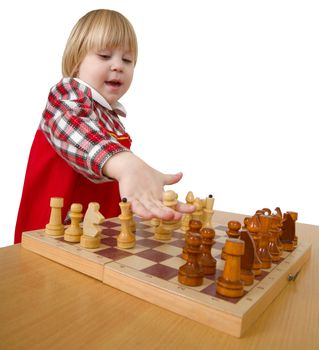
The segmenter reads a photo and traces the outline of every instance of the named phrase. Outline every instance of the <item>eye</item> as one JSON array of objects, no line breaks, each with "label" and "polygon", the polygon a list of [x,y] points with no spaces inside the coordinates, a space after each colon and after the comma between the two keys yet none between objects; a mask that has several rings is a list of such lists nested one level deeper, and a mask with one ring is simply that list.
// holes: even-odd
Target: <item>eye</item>
[{"label": "eye", "polygon": [[107,60],[111,58],[111,55],[105,54],[98,54],[99,57],[104,60]]},{"label": "eye", "polygon": [[121,60],[123,60],[123,62],[127,63],[131,63],[134,61],[130,58],[125,57]]}]

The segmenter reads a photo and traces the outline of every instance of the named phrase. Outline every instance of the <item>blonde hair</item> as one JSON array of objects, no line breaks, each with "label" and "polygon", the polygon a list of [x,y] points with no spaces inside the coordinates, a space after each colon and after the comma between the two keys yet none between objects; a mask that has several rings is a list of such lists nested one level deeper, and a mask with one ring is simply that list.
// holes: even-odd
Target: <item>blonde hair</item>
[{"label": "blonde hair", "polygon": [[103,9],[89,11],[87,14],[80,18],[72,30],[65,48],[62,60],[62,71],[63,77],[76,77],[81,63],[87,53],[92,50],[101,50],[107,48],[127,47],[132,52],[134,64],[136,64],[137,58],[138,48],[136,35],[133,27],[126,17],[116,11]]}]

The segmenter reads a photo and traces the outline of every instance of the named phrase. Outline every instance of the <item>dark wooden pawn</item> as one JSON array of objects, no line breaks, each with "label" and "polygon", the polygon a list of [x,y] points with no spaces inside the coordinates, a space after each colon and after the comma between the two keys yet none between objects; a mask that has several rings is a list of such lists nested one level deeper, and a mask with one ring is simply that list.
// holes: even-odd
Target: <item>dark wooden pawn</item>
[{"label": "dark wooden pawn", "polygon": [[202,239],[200,234],[196,232],[191,232],[191,230],[186,239],[187,243],[187,262],[179,268],[178,277],[178,281],[183,284],[189,286],[198,286],[202,284],[204,275],[203,271],[198,261],[201,253],[201,249],[200,248],[202,243]]},{"label": "dark wooden pawn", "polygon": [[215,233],[214,229],[207,227],[205,227],[200,231],[202,239],[201,252],[201,253],[199,257],[199,263],[203,271],[204,275],[211,275],[215,274],[216,270],[216,259],[212,256],[211,251],[213,244],[214,246],[215,240],[214,242]]},{"label": "dark wooden pawn", "polygon": [[[240,233],[239,231],[241,227],[241,223],[238,221],[232,220],[228,222],[227,227],[228,225],[228,229],[226,232],[227,236],[230,238],[238,239],[240,235]],[[221,254],[221,257],[224,261],[226,258],[226,254],[223,246]]]},{"label": "dark wooden pawn", "polygon": [[239,238],[240,234],[239,229],[240,231],[241,225],[242,224],[238,221],[235,221],[233,220],[228,222],[228,231],[226,232],[229,238]]},{"label": "dark wooden pawn", "polygon": [[200,228],[201,230],[202,225],[201,221],[197,220],[190,220],[189,225],[189,230],[186,231],[185,238],[185,242],[182,253],[182,258],[185,260],[187,260],[188,256],[188,250],[187,237],[192,233],[200,233]]}]

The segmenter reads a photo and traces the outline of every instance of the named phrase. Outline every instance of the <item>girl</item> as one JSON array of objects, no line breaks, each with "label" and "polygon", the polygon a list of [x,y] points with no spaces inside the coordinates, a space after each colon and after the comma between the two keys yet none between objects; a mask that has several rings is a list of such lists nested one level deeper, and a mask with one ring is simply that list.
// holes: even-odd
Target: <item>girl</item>
[{"label": "girl", "polygon": [[138,52],[136,36],[133,27],[125,17],[116,11],[106,10],[96,10],[88,13],[79,20],[73,29],[67,42],[62,61],[63,79],[50,90],[47,104],[33,142],[29,158],[15,232],[15,243],[21,242],[21,232],[45,227],[51,211],[49,204],[51,197],[64,197],[63,218],[73,202],[82,203],[85,209],[91,201],[100,202],[100,210],[105,217],[113,217],[119,214],[119,202],[121,197],[125,197],[131,202],[133,212],[145,218],[157,217],[167,220],[180,218],[183,212],[193,212],[194,207],[179,203],[176,211],[165,207],[161,201],[164,186],[176,183],[183,177],[181,173],[170,175],[162,173],[152,168],[130,151],[131,140],[119,118],[126,115],[125,109],[118,101],[128,90],[132,80]]}]

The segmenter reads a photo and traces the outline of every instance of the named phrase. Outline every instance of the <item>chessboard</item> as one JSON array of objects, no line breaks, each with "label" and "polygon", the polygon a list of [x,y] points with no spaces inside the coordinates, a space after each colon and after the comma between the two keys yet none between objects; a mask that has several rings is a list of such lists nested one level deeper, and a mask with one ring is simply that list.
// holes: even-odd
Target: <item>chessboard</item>
[{"label": "chessboard", "polygon": [[261,276],[256,277],[252,285],[244,287],[244,296],[236,298],[227,298],[216,293],[216,280],[222,273],[225,261],[221,259],[221,251],[227,237],[225,223],[214,222],[215,236],[215,243],[212,249],[212,254],[217,261],[216,274],[211,276],[205,276],[203,285],[196,287],[189,287],[178,283],[178,268],[186,262],[181,257],[183,247],[185,243],[185,233],[180,229],[173,231],[170,241],[159,241],[154,238],[154,227],[151,222],[135,217],[136,227],[136,244],[134,248],[128,249],[117,248],[117,237],[122,227],[119,218],[108,219],[103,223],[103,227],[100,247],[96,249],[88,249],[81,247],[79,243],[67,243],[62,236],[48,236],[43,229],[23,233],[22,242],[23,247],[47,258],[99,280],[104,283],[132,295],[236,337],[240,337],[256,320],[280,292],[299,272],[302,266],[309,258],[311,249],[310,245],[301,241],[293,252],[285,252],[278,262],[272,263],[271,268],[262,270]]}]

